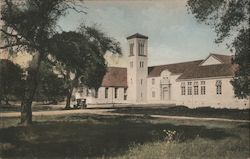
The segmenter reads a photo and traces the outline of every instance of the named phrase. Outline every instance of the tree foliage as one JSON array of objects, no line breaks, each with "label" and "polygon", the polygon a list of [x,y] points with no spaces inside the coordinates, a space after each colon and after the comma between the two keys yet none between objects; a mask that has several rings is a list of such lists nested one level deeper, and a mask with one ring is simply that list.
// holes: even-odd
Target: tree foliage
[{"label": "tree foliage", "polygon": [[231,43],[227,44],[231,51],[235,53],[235,58],[234,56],[233,62],[237,65],[237,69],[234,77],[231,82],[234,87],[235,95],[240,98],[244,98],[249,96],[250,90],[249,81],[250,83],[250,48],[249,44],[250,34],[249,20],[250,16],[250,0],[188,0],[187,3],[188,10],[194,15],[198,22],[207,24],[211,26],[214,30],[218,37],[215,40],[216,43],[220,43],[228,39],[233,39]]},{"label": "tree foliage", "polygon": [[[63,32],[59,34],[54,35],[51,41],[51,52],[54,52],[53,60],[60,66],[56,67],[62,71],[59,71],[63,74],[64,78],[68,84],[68,97],[66,107],[70,107],[70,99],[74,88],[78,87],[80,83],[84,85],[89,88],[93,88],[97,90],[101,85],[102,79],[106,72],[106,62],[104,58],[105,53],[108,51],[115,53],[121,54],[120,43],[107,36],[101,31],[94,27],[89,27],[82,25],[77,32]],[[73,73],[73,77],[69,75]]]},{"label": "tree foliage", "polygon": [[52,103],[57,103],[58,101],[62,101],[65,99],[67,92],[65,83],[63,79],[58,76],[60,75],[56,72],[55,71],[53,66],[48,62],[45,61],[41,63],[40,70],[40,77],[38,86],[36,91],[35,98],[36,101],[40,101]]},{"label": "tree foliage", "polygon": [[33,65],[29,69],[27,78],[25,82],[25,89],[21,106],[21,123],[28,126],[32,121],[32,112],[31,107],[35,92],[38,84],[40,63],[47,57],[49,53],[53,55],[53,52],[49,52],[50,40],[52,36],[56,34],[58,29],[57,22],[59,18],[66,15],[69,9],[72,9],[78,12],[84,12],[77,10],[76,6],[80,5],[79,1],[75,0],[23,0],[19,1],[13,0],[3,0],[1,8],[1,19],[4,24],[2,28],[0,29],[1,33],[1,37],[4,38],[4,45],[0,46],[0,50],[1,49],[13,48],[13,53],[17,53],[18,51],[23,50],[36,55],[32,61]]},{"label": "tree foliage", "polygon": [[23,79],[22,81],[23,74],[23,70],[21,69],[19,65],[15,64],[11,61],[6,59],[1,59],[0,62],[0,101],[4,100],[6,103],[7,105],[9,100],[20,100],[22,97],[23,87]]}]

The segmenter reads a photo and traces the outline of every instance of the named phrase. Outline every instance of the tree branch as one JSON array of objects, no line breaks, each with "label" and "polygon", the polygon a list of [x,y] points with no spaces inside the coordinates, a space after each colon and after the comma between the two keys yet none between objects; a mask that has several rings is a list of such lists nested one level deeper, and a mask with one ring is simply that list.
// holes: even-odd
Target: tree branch
[{"label": "tree branch", "polygon": [[28,46],[29,44],[25,42],[17,42],[19,43],[15,43],[4,45],[5,46],[0,46],[0,49],[5,49],[11,47],[17,46],[24,45]]}]

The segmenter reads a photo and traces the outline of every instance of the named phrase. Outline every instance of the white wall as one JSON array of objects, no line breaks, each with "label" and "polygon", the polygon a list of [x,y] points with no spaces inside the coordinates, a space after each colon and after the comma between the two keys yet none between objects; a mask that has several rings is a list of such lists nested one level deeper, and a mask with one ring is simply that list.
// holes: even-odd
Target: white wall
[{"label": "white wall", "polygon": [[101,87],[98,89],[98,98],[93,97],[95,96],[84,97],[87,98],[87,103],[90,104],[96,104],[100,103],[98,104],[109,103],[127,103],[127,100],[124,100],[124,88],[122,87],[117,87],[117,98],[115,98],[115,87],[108,87],[107,86],[108,90],[108,98],[105,98],[105,89],[106,87]]},{"label": "white wall", "polygon": [[[127,44],[134,43],[134,46],[133,51],[134,55],[133,56],[129,56],[127,72],[128,95],[128,100],[132,103],[145,103],[147,100],[147,85],[148,65],[148,60],[147,53],[148,44],[146,39],[135,38],[133,39],[129,39]],[[138,56],[138,41],[144,41],[144,52],[145,56]],[[140,62],[144,62],[143,67],[140,67]],[[130,64],[132,61],[133,65],[131,68]],[[141,85],[141,80],[143,80],[142,84]]]},{"label": "white wall", "polygon": [[221,64],[221,62],[212,56],[210,56],[205,60],[207,61],[203,61],[205,62],[201,64],[202,66],[209,65]]},{"label": "white wall", "polygon": [[[216,79],[211,79],[193,80],[189,80],[190,83],[191,82],[198,81],[199,83],[198,91],[199,93],[198,95],[194,95],[194,90],[192,85],[192,95],[187,95],[187,83],[186,84],[186,95],[181,95],[181,82],[188,82],[188,81],[178,81],[177,84],[177,90],[179,87],[179,95],[176,100],[178,105],[179,104],[184,105],[191,107],[196,107],[209,106],[219,108],[240,108],[244,109],[245,108],[249,108],[249,101],[245,99],[246,100],[242,100],[234,97],[234,94],[233,87],[230,83],[231,78],[214,78]],[[216,91],[216,81],[221,79],[222,83],[222,94],[217,94]],[[205,81],[206,90],[206,94],[205,95],[201,95],[201,88],[200,81]]]}]

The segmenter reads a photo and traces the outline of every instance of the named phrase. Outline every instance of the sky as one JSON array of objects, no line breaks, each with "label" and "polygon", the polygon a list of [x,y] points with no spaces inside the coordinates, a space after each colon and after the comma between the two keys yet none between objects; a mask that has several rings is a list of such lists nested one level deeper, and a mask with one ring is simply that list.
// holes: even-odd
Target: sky
[{"label": "sky", "polygon": [[149,66],[156,65],[180,62],[189,61],[206,58],[210,53],[229,54],[229,50],[226,49],[226,45],[223,43],[219,45],[214,43],[216,35],[210,27],[204,24],[198,23],[192,14],[188,14],[186,4],[186,0],[107,0],[92,0],[90,1],[84,0],[84,10],[88,14],[80,14],[71,10],[67,16],[60,19],[59,24],[64,31],[75,30],[82,22],[86,25],[92,25],[96,24],[99,28],[109,36],[114,38],[121,43],[123,55],[122,57],[118,57],[107,54],[106,58],[107,58],[109,66],[117,66],[126,67],[127,63],[128,49],[128,44],[126,38],[127,37],[135,33],[139,33],[149,37],[149,56]]},{"label": "sky", "polygon": [[[148,45],[149,43],[148,51],[149,55],[149,66],[173,63],[203,59],[207,57],[209,53],[230,54],[230,51],[226,47],[225,43],[219,44],[220,45],[214,43],[216,35],[210,27],[204,24],[198,23],[192,14],[188,14],[186,4],[186,0],[84,0],[83,9],[87,14],[80,13],[70,10],[66,16],[61,18],[58,23],[61,28],[65,31],[76,30],[81,23],[91,26],[92,25],[96,25],[109,36],[115,39],[121,43],[121,45],[123,56],[119,57],[109,54],[105,55],[108,62],[108,66],[113,66],[126,67],[128,59],[128,44],[126,38],[132,34],[139,33],[149,37]],[[18,57],[17,62],[24,63],[25,59]]]}]

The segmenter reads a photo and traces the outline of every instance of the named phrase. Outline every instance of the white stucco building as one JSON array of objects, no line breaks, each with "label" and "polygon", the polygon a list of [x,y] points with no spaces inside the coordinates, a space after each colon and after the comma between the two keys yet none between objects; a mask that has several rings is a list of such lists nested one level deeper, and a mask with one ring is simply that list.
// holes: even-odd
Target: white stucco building
[{"label": "white stucco building", "polygon": [[209,54],[207,58],[199,60],[186,62],[163,65],[153,66],[148,67],[148,41],[148,37],[137,33],[127,38],[129,47],[129,58],[127,68],[113,67],[109,67],[103,80],[102,85],[97,92],[88,89],[82,88],[77,89],[75,93],[75,98],[83,98],[87,99],[87,103],[134,103],[161,103],[183,105],[190,107],[210,106],[213,107],[238,108],[249,108],[249,101],[246,99],[241,99],[235,98],[233,88],[230,82],[234,74],[236,66],[231,63],[232,56],[216,54]]}]

